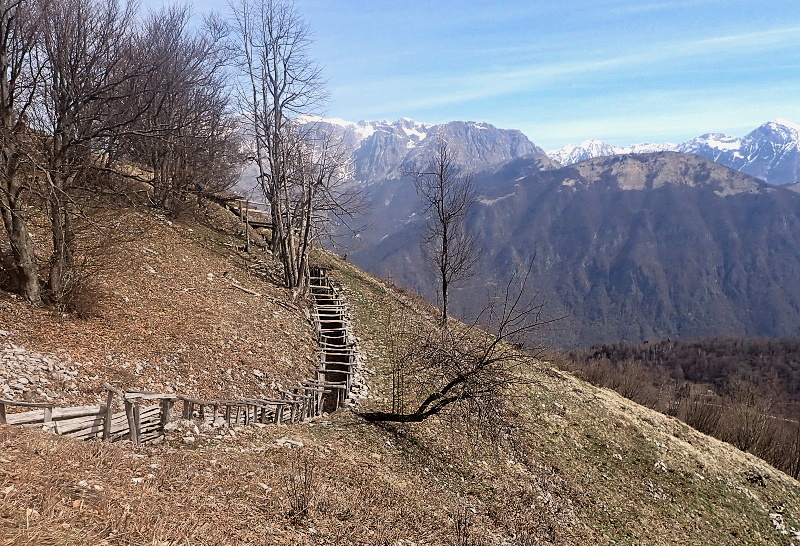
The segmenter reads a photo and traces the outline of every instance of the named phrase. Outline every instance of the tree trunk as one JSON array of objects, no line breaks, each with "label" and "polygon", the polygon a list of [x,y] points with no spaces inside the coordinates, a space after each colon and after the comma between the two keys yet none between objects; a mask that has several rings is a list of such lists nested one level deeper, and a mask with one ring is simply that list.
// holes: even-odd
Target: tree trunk
[{"label": "tree trunk", "polygon": [[48,205],[50,218],[53,249],[50,261],[48,288],[54,303],[61,304],[71,289],[74,270],[75,237],[69,205],[62,196],[66,183],[63,176],[55,169],[51,177],[52,186]]},{"label": "tree trunk", "polygon": [[22,188],[17,178],[17,163],[14,154],[4,153],[3,189],[0,193],[0,208],[2,212],[4,227],[10,243],[14,264],[14,270],[10,271],[20,293],[24,298],[34,304],[41,304],[41,287],[38,275],[38,266],[36,260],[33,242],[28,231],[26,219],[23,212]]},{"label": "tree trunk", "polygon": [[33,242],[28,231],[26,221],[21,212],[18,200],[13,198],[9,199],[7,195],[3,195],[2,204],[3,220],[5,229],[11,246],[15,269],[12,273],[20,294],[27,300],[34,304],[41,304],[41,288],[38,276],[38,268],[35,256]]}]

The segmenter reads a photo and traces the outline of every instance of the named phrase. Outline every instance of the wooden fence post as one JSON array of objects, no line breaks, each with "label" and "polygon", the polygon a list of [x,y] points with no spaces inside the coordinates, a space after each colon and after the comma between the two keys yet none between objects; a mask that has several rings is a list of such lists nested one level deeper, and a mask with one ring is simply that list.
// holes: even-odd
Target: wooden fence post
[{"label": "wooden fence post", "polygon": [[6,411],[4,402],[0,402],[0,424],[7,424]]},{"label": "wooden fence post", "polygon": [[245,214],[245,223],[246,241],[245,252],[250,253],[250,233],[249,212],[250,204],[249,199],[246,203]]},{"label": "wooden fence post", "polygon": [[127,399],[125,401],[125,410],[129,427],[129,438],[134,445],[139,445],[138,410],[138,404]]},{"label": "wooden fence post", "polygon": [[172,408],[174,401],[171,399],[162,399],[160,404],[161,406],[161,424],[162,428],[168,423],[170,422],[170,416]]},{"label": "wooden fence post", "polygon": [[43,426],[49,430],[47,431],[53,431],[52,412],[53,409],[52,406],[48,406],[43,409],[44,417]]},{"label": "wooden fence post", "polygon": [[109,389],[107,393],[106,404],[104,415],[103,427],[102,436],[102,441],[106,442],[110,440],[111,428],[112,421],[113,415],[113,405],[114,391]]}]

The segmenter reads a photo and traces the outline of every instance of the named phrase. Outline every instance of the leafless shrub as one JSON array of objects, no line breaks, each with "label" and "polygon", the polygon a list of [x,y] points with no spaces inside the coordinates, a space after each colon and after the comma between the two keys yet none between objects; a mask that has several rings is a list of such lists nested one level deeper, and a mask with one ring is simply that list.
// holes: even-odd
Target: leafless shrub
[{"label": "leafless shrub", "polygon": [[308,515],[317,497],[317,484],[315,476],[315,461],[310,455],[302,451],[298,450],[291,463],[288,473],[285,477],[283,484],[284,492],[288,501],[288,509],[287,514],[290,519],[296,522],[303,521]]},{"label": "leafless shrub", "polygon": [[[454,325],[447,327],[424,329],[416,328],[400,332],[391,343],[400,349],[395,351],[395,358],[404,366],[405,404],[416,409],[405,412],[385,411],[365,412],[360,415],[370,421],[420,422],[432,416],[458,412],[480,417],[479,421],[492,429],[501,429],[502,418],[506,412],[507,402],[517,386],[531,382],[527,372],[535,358],[543,351],[543,347],[530,343],[535,332],[554,320],[543,318],[544,303],[534,298],[525,299],[524,291],[527,274],[516,287],[511,279],[503,292],[484,311],[472,325]],[[478,320],[487,325],[488,330],[478,326]]]},{"label": "leafless shrub", "polygon": [[722,417],[723,409],[720,403],[698,393],[694,393],[684,400],[679,406],[677,416],[686,423],[696,429],[707,434],[716,435],[720,435],[720,421]]},{"label": "leafless shrub", "polygon": [[473,535],[473,513],[469,506],[460,506],[451,517],[453,519],[454,535],[453,546],[471,546],[477,543]]}]

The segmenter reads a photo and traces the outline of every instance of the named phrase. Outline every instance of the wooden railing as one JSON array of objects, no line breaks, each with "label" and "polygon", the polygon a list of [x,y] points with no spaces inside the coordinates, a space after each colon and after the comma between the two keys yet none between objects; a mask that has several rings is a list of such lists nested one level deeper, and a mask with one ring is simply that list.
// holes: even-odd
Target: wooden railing
[{"label": "wooden railing", "polygon": [[[227,400],[203,400],[177,394],[130,391],[125,392],[109,384],[105,384],[107,393],[104,405],[62,407],[52,403],[33,403],[0,399],[0,424],[40,427],[48,431],[79,439],[98,439],[110,442],[127,439],[136,445],[152,441],[164,436],[166,425],[179,415],[186,420],[197,420],[214,426],[220,418],[229,426],[248,426],[257,423],[293,423],[320,416],[325,412],[331,412],[342,406],[352,393],[356,362],[354,345],[347,315],[347,306],[337,293],[324,270],[313,269],[310,288],[315,302],[314,322],[319,342],[319,364],[314,377],[286,390],[278,390],[278,398]],[[114,413],[116,400],[121,400],[123,411]]]}]

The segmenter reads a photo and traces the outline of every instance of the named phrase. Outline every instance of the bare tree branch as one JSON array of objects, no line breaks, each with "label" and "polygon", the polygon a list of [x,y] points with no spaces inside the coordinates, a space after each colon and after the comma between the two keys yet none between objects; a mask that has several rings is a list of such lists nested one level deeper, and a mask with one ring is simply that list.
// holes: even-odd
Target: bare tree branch
[{"label": "bare tree branch", "polygon": [[457,163],[457,155],[440,134],[433,155],[425,170],[410,173],[417,192],[422,201],[422,214],[427,216],[426,228],[423,238],[423,255],[433,267],[439,284],[442,308],[441,325],[446,327],[449,308],[449,296],[452,285],[473,275],[479,255],[475,243],[475,237],[468,232],[466,223],[468,214],[477,197],[471,175],[463,174]]}]

